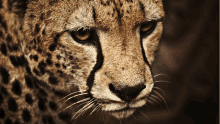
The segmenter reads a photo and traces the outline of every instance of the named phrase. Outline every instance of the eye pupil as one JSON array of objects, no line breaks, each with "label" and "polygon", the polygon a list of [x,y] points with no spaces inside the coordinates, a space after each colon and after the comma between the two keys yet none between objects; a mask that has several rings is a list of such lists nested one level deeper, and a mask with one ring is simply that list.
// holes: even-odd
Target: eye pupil
[{"label": "eye pupil", "polygon": [[78,32],[78,34],[83,36],[87,34],[89,32],[86,30],[80,29]]}]

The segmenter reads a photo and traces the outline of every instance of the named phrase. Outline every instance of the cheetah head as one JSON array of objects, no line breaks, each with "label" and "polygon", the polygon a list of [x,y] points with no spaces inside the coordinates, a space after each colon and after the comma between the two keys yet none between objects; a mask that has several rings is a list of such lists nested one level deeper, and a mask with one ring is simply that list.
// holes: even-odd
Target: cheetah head
[{"label": "cheetah head", "polygon": [[128,117],[134,113],[136,109],[145,105],[154,85],[152,76],[151,67],[154,60],[154,56],[155,52],[158,48],[159,41],[163,30],[162,22],[164,15],[162,0],[81,0],[83,1],[75,0],[70,1],[66,0],[52,3],[48,0],[40,0],[29,3],[25,18],[23,31],[25,32],[25,47],[23,48],[27,56],[40,53],[38,61],[29,60],[31,64],[31,70],[52,89],[71,93],[75,92],[77,86],[82,95],[87,94],[82,102],[87,102],[84,109],[93,107],[109,113],[119,119]]}]

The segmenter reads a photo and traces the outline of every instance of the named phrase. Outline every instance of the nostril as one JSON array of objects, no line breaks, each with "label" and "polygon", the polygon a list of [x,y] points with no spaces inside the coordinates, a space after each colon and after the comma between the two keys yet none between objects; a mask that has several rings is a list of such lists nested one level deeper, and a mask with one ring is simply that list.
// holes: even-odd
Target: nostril
[{"label": "nostril", "polygon": [[116,91],[113,85],[111,83],[109,86],[110,91],[114,92],[115,94],[116,92]]}]

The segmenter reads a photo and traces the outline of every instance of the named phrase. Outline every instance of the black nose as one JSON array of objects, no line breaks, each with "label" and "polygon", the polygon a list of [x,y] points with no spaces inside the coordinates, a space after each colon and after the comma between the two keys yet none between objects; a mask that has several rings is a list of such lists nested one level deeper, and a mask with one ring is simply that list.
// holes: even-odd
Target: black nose
[{"label": "black nose", "polygon": [[133,87],[130,87],[126,86],[122,88],[118,87],[117,88],[112,84],[110,84],[109,87],[110,90],[114,93],[120,98],[125,101],[128,102],[137,97],[142,90],[146,88],[147,87],[143,84],[140,84]]}]

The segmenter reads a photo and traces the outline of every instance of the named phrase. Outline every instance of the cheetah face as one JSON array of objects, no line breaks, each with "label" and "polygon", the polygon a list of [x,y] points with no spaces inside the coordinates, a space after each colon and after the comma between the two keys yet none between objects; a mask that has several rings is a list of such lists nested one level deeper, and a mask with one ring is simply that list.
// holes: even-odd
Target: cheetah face
[{"label": "cheetah face", "polygon": [[[162,3],[162,0],[93,0],[95,1],[76,3],[71,3],[67,4],[66,1],[57,5],[59,9],[51,11],[50,15],[54,15],[55,17],[48,18],[45,22],[40,24],[41,29],[39,30],[47,34],[42,37],[45,41],[41,46],[45,53],[50,53],[52,57],[50,59],[54,61],[53,66],[47,68],[53,76],[49,75],[42,78],[49,85],[57,90],[64,90],[69,93],[73,92],[74,87],[77,85],[82,93],[87,92],[90,98],[86,107],[93,107],[109,113],[117,118],[126,118],[134,113],[136,109],[145,105],[154,85],[152,76],[151,67],[154,60],[154,54],[158,47],[159,41],[163,30],[162,21],[164,14]],[[56,73],[58,71],[62,71],[63,77]],[[67,12],[64,14],[55,14],[60,13],[63,11]],[[55,38],[51,41],[51,37],[53,34]],[[58,83],[54,84],[54,77]],[[54,35],[54,32],[58,32],[59,35]]]}]

